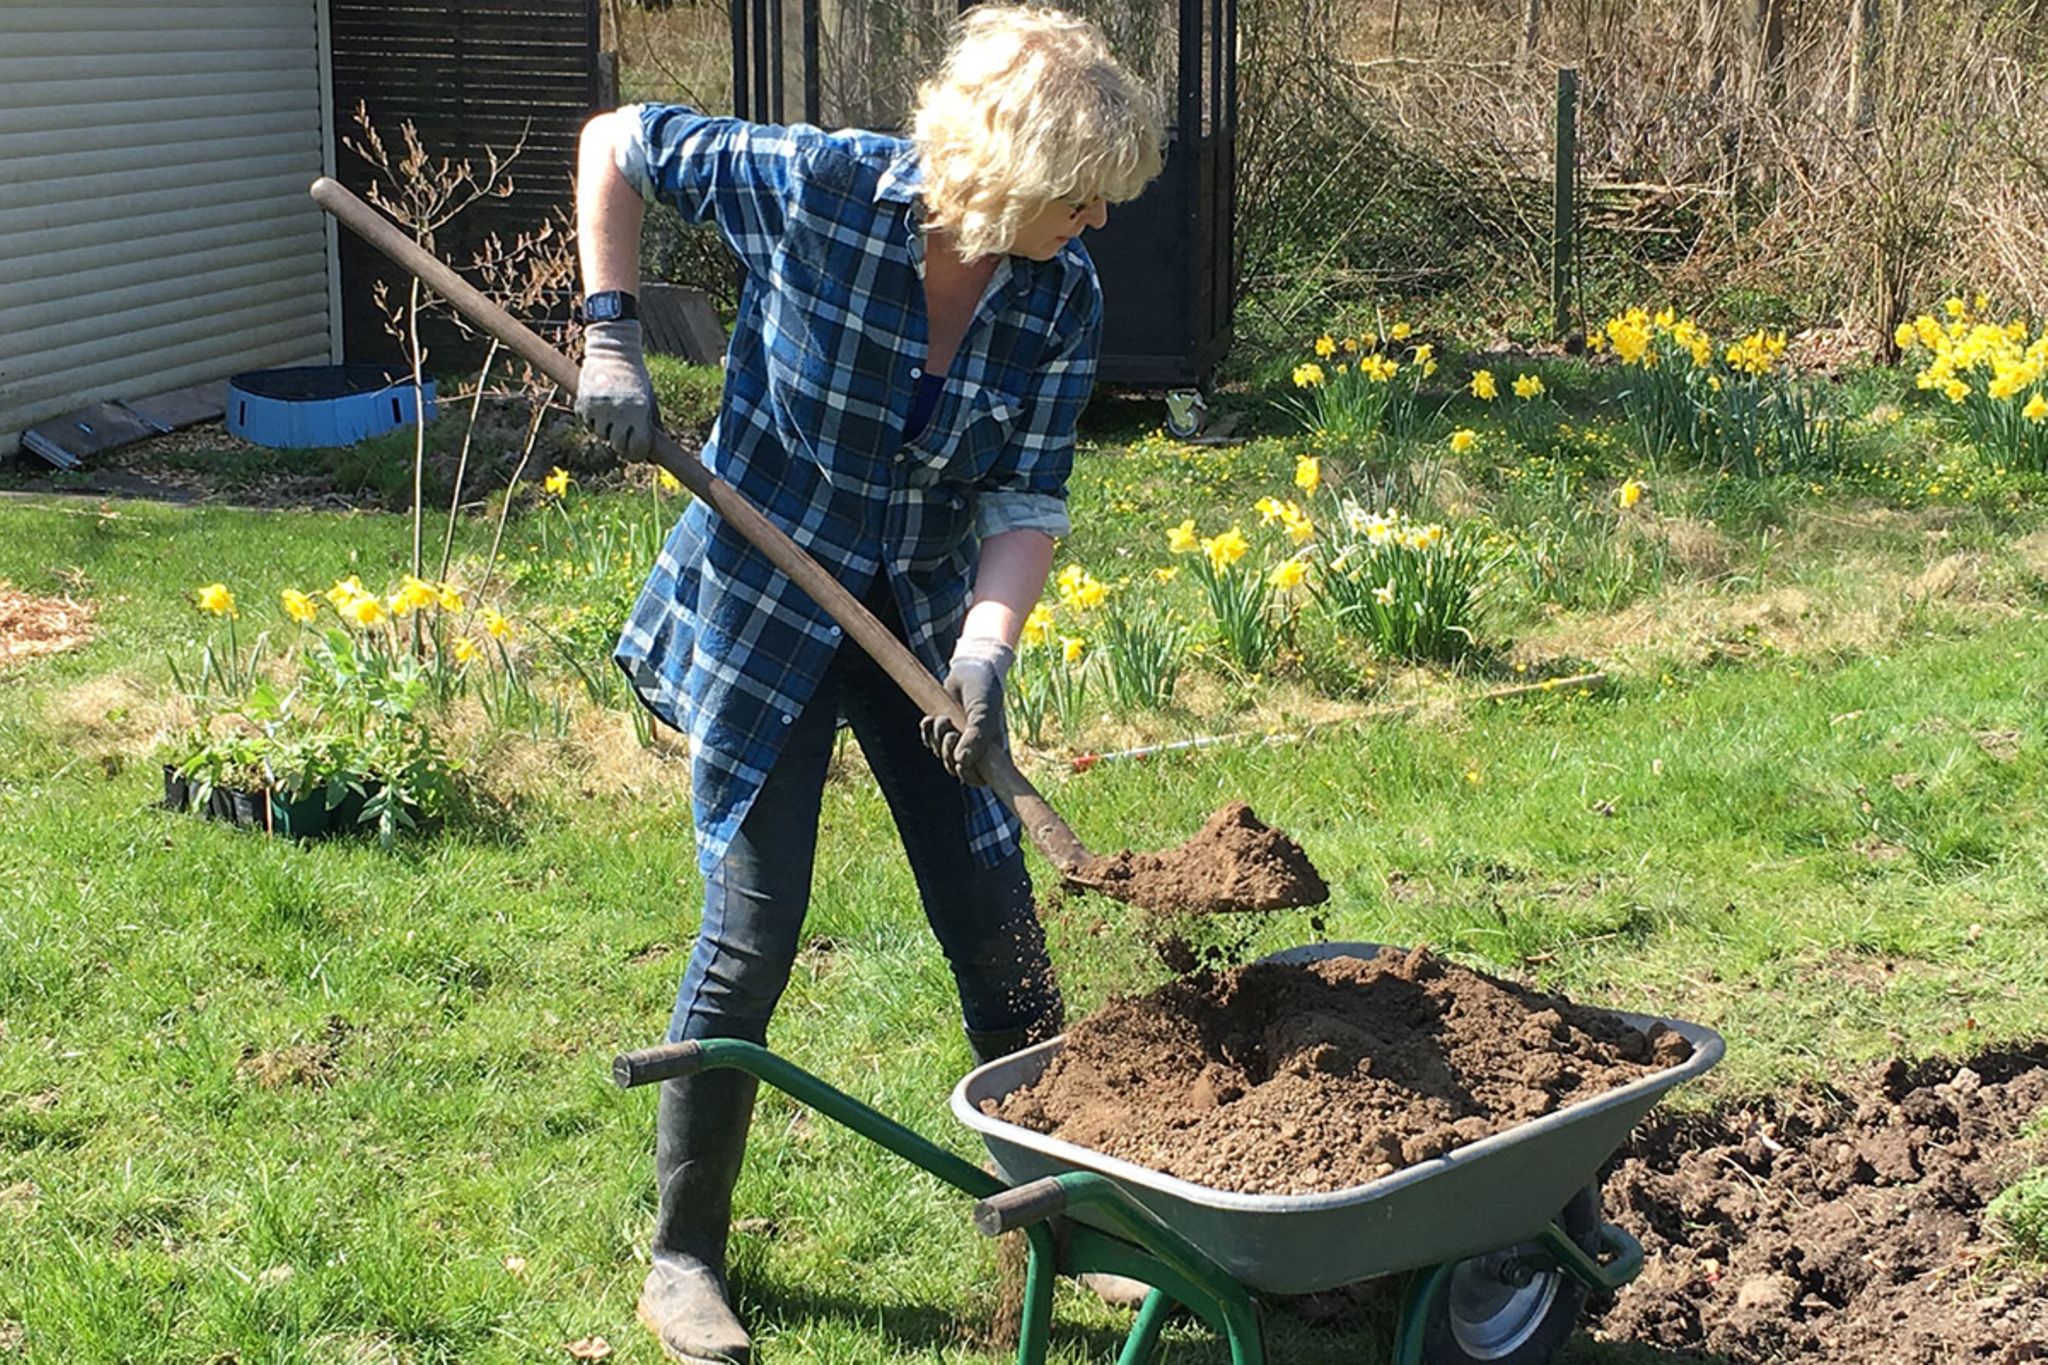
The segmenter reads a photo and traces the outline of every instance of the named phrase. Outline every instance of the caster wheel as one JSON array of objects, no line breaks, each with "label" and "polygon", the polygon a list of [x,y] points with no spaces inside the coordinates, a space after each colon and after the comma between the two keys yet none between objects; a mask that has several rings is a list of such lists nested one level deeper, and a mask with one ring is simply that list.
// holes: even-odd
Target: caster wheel
[{"label": "caster wheel", "polygon": [[[1586,1287],[1565,1271],[1551,1267],[1535,1243],[1526,1243],[1459,1262],[1432,1308],[1424,1332],[1423,1358],[1427,1365],[1542,1365],[1570,1338],[1590,1295]],[[1589,1185],[1572,1198],[1558,1218],[1564,1232],[1588,1252],[1598,1252],[1600,1212],[1598,1187]]]},{"label": "caster wheel", "polygon": [[1188,440],[1199,434],[1205,422],[1207,411],[1206,400],[1198,389],[1169,391],[1166,398],[1167,414],[1166,429],[1175,439]]}]

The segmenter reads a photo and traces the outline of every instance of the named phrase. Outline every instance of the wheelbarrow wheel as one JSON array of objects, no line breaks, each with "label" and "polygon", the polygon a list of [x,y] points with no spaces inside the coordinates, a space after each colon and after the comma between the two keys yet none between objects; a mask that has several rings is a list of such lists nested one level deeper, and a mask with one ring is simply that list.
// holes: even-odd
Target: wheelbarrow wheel
[{"label": "wheelbarrow wheel", "polygon": [[[1543,1365],[1572,1336],[1590,1293],[1577,1279],[1548,1262],[1535,1243],[1526,1243],[1459,1262],[1430,1308],[1423,1341],[1423,1360],[1429,1365]],[[1600,1207],[1598,1186],[1589,1185],[1578,1192],[1558,1216],[1561,1229],[1590,1254],[1599,1249]]]}]

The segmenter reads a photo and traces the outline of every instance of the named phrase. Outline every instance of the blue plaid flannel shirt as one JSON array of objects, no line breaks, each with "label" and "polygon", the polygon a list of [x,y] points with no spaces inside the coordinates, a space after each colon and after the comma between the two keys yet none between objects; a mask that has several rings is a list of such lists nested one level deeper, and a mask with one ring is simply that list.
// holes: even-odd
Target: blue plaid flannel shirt
[{"label": "blue plaid flannel shirt", "polygon": [[[885,575],[914,654],[942,675],[965,614],[981,537],[1023,526],[1063,536],[1076,421],[1093,384],[1102,303],[1093,265],[1076,241],[1048,262],[1002,256],[924,432],[907,444],[901,437],[927,351],[918,166],[910,143],[880,134],[757,125],[670,105],[626,108],[617,166],[644,198],[666,201],[692,221],[713,223],[744,270],[721,407],[701,458],[860,597]],[[622,633],[615,655],[644,704],[688,739],[699,866],[708,875],[723,856],[842,638],[823,610],[704,504],[692,502],[672,531]],[[986,789],[970,789],[970,839],[977,858],[990,864],[1018,847],[1016,821]]]}]

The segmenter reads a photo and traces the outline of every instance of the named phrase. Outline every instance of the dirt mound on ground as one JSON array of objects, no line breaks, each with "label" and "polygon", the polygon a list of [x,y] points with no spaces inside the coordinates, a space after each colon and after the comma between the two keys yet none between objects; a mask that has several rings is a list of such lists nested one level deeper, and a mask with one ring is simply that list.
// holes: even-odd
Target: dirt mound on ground
[{"label": "dirt mound on ground", "polygon": [[62,652],[83,644],[92,634],[93,606],[89,603],[25,593],[0,579],[0,668],[36,657]]},{"label": "dirt mound on ground", "polygon": [[1319,905],[1328,900],[1329,888],[1297,842],[1260,821],[1245,803],[1237,802],[1216,811],[1193,839],[1173,849],[1157,852],[1125,852],[1093,858],[1080,869],[1075,880],[1121,901],[1164,913],[1199,914],[1271,910]]},{"label": "dirt mound on ground", "polygon": [[2048,1274],[1975,1274],[2001,1247],[1985,1220],[1986,1203],[2044,1151],[2019,1135],[2048,1104],[2048,1046],[1973,1061],[1912,1067],[1896,1060],[1849,1083],[1839,1095],[1799,1095],[1702,1120],[1655,1117],[1637,1133],[1606,1185],[1606,1216],[1643,1239],[1647,1268],[1599,1324],[1598,1336],[1737,1361],[1825,1361],[1833,1365],[1932,1365],[1966,1361],[1995,1365],[2048,1360]]},{"label": "dirt mound on ground", "polygon": [[1669,1029],[1648,1038],[1605,1013],[1448,964],[1420,949],[1363,960],[1344,956],[1304,965],[1262,964],[1179,979],[1143,997],[1120,1000],[1069,1030],[1064,1048],[1036,1085],[1010,1095],[989,1111],[1013,1123],[1212,1188],[1267,1194],[1298,1194],[1350,1188],[1686,1059],[1690,1045]]}]

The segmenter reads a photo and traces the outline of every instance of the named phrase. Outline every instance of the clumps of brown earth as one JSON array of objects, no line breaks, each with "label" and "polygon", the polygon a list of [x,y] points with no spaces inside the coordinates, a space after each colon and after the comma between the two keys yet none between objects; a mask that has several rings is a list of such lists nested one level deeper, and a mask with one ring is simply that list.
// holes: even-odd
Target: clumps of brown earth
[{"label": "clumps of brown earth", "polygon": [[54,598],[26,593],[0,579],[0,668],[21,661],[65,651],[84,643],[92,633],[93,605],[68,598]]},{"label": "clumps of brown earth", "polygon": [[1072,875],[1072,881],[1126,903],[1169,914],[1212,914],[1319,906],[1329,898],[1329,887],[1299,844],[1284,833],[1263,823],[1244,802],[1237,802],[1216,811],[1194,837],[1176,848],[1158,852],[1125,851],[1093,857]]},{"label": "clumps of brown earth", "polygon": [[1607,1014],[1456,966],[1419,949],[1298,964],[1262,963],[1178,979],[1144,996],[1119,1000],[1068,1030],[1064,1047],[1037,1082],[986,1107],[996,1117],[1205,1186],[1261,1194],[1303,1194],[1351,1188],[1685,1060],[1691,1045],[1667,1028],[1646,1036]]},{"label": "clumps of brown earth", "polygon": [[2048,1273],[1999,1264],[2000,1240],[1986,1222],[1986,1203],[2043,1153],[2021,1133],[2048,1103],[2048,1045],[1956,1063],[1887,1063],[1828,1094],[1800,1093],[1701,1120],[1663,1116],[1640,1128],[1605,1185],[1606,1216],[1639,1236],[1648,1252],[1645,1271],[1603,1318],[1596,1335],[1686,1353],[1677,1360],[1810,1361],[1841,1365],[2005,1365],[2048,1360]]}]

